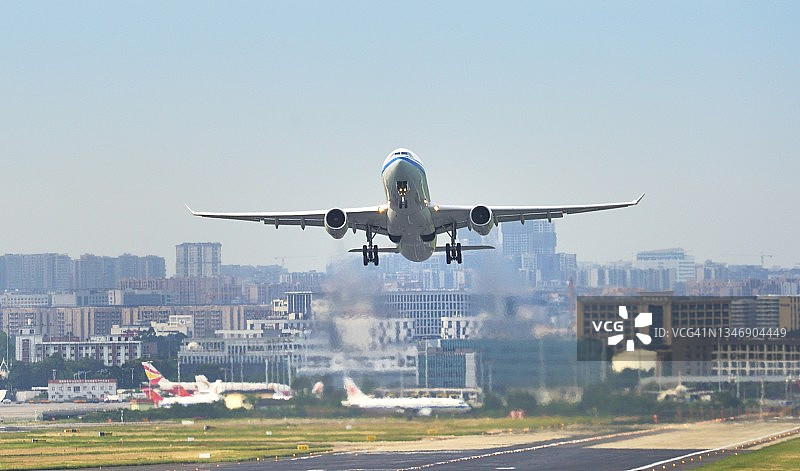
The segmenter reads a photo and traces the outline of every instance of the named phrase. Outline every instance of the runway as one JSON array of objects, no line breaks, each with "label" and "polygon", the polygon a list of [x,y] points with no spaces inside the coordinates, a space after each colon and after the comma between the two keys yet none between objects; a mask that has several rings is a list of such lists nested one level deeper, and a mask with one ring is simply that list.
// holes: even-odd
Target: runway
[{"label": "runway", "polygon": [[[396,470],[430,470],[452,471],[469,469],[492,470],[535,470],[576,471],[588,469],[600,471],[666,469],[690,469],[735,453],[742,453],[761,444],[798,436],[800,432],[800,422],[789,420],[773,420],[757,422],[735,423],[706,423],[686,425],[674,425],[650,429],[594,435],[590,434],[556,438],[518,445],[469,450],[425,449],[425,443],[416,451],[356,451],[325,453],[301,458],[273,460],[267,459],[237,463],[204,463],[157,465],[114,468],[119,471],[212,470],[244,471],[265,470],[308,471],[359,470],[369,471]],[[447,446],[441,443],[431,443],[433,447]]]},{"label": "runway", "polygon": [[[189,471],[199,469],[239,471],[270,470],[302,471],[363,470],[421,470],[426,469],[445,470],[483,469],[502,470],[526,470],[533,469],[566,471],[591,469],[601,471],[619,470],[643,465],[699,451],[690,449],[671,450],[619,449],[592,448],[591,446],[615,439],[597,440],[590,437],[566,440],[555,440],[533,443],[529,445],[478,450],[427,451],[405,452],[361,452],[331,453],[295,459],[265,460],[237,463],[174,465],[158,465],[138,467],[122,467],[117,470],[155,471],[174,470]],[[660,434],[656,431],[647,434]]]},{"label": "runway", "polygon": [[504,470],[556,470],[563,471],[591,469],[601,471],[620,470],[632,465],[642,465],[692,452],[697,450],[633,450],[593,449],[581,444],[557,446],[534,450],[527,450],[533,446],[546,446],[553,443],[544,442],[525,447],[510,447],[485,450],[420,452],[372,453],[333,453],[295,459],[268,460],[234,463],[175,465],[161,465],[114,468],[120,471],[158,471],[173,470],[190,471],[194,470],[263,471],[279,470],[292,471],[308,471],[359,470],[369,471],[398,470],[417,470],[430,469],[448,471],[471,469]]}]

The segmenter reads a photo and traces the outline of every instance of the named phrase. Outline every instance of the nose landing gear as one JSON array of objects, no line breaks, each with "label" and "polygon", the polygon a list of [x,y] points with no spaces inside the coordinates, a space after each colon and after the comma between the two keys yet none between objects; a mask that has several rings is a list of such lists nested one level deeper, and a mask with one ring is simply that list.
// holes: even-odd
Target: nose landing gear
[{"label": "nose landing gear", "polygon": [[400,199],[399,204],[399,208],[408,208],[407,194],[408,192],[408,181],[396,181],[396,188]]},{"label": "nose landing gear", "polygon": [[363,245],[362,247],[363,265],[366,266],[372,263],[377,267],[379,263],[379,249],[377,245],[373,245],[373,241],[374,235],[370,226],[368,226],[366,231],[367,237],[367,245]]},{"label": "nose landing gear", "polygon": [[461,243],[456,243],[456,227],[454,223],[451,227],[451,230],[447,231],[451,238],[451,243],[446,244],[445,248],[446,258],[446,263],[449,264],[454,260],[459,264],[463,263],[462,262],[462,248]]}]

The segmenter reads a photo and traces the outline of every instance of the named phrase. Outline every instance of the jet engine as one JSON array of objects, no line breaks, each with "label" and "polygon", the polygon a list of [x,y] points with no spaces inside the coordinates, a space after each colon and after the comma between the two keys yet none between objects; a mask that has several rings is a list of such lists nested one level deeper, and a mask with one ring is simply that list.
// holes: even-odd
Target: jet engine
[{"label": "jet engine", "polygon": [[327,232],[335,239],[341,239],[345,234],[347,230],[347,215],[342,209],[334,208],[326,212],[324,219],[324,225]]},{"label": "jet engine", "polygon": [[478,205],[471,209],[469,215],[471,228],[479,234],[483,236],[488,235],[494,225],[494,221],[491,209],[482,205]]}]

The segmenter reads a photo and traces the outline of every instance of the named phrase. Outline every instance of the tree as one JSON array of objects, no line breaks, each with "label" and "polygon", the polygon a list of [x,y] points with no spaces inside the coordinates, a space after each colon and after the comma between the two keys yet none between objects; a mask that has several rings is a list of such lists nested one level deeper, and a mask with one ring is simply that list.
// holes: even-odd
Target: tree
[{"label": "tree", "polygon": [[502,398],[499,395],[492,392],[486,392],[484,396],[483,405],[482,409],[488,411],[496,411],[504,409],[505,405]]},{"label": "tree", "polygon": [[362,377],[361,385],[360,389],[366,394],[371,394],[378,387],[378,383],[372,378],[368,376]]},{"label": "tree", "polygon": [[291,387],[295,394],[301,394],[305,395],[309,394],[315,382],[313,378],[309,376],[297,376],[292,382]]},{"label": "tree", "polygon": [[[15,351],[13,339],[9,340],[9,336],[4,332],[0,331],[0,358],[4,358],[6,365],[14,364],[13,363],[12,359],[15,354]],[[0,376],[0,389],[9,389],[9,383],[7,379]],[[0,360],[0,365],[2,362]]]},{"label": "tree", "polygon": [[507,396],[507,404],[510,409],[522,409],[526,414],[530,415],[534,413],[536,409],[537,403],[535,396],[525,391],[512,391]]},{"label": "tree", "polygon": [[[9,342],[9,337],[7,333],[0,331],[0,358],[6,358],[6,362],[9,363],[15,354],[15,343],[12,337]],[[9,359],[6,356],[6,352],[8,352]]]}]

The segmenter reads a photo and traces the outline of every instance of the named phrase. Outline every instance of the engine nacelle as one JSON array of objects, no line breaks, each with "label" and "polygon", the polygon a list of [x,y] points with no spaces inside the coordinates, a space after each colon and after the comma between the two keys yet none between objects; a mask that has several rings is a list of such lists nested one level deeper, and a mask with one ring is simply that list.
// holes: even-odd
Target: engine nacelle
[{"label": "engine nacelle", "polygon": [[494,225],[493,215],[491,209],[482,205],[478,205],[471,209],[469,215],[471,228],[479,234],[483,236],[488,235]]},{"label": "engine nacelle", "polygon": [[334,208],[326,212],[324,219],[324,225],[326,230],[334,239],[342,239],[346,233],[348,228],[347,219],[347,214],[342,209]]}]

